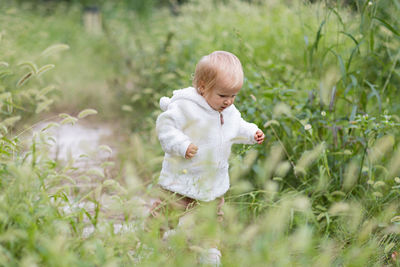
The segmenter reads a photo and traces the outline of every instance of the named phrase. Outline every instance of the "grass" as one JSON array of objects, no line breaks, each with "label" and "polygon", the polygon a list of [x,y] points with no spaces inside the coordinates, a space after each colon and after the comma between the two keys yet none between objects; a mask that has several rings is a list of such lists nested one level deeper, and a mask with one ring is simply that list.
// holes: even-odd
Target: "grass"
[{"label": "grass", "polygon": [[[397,265],[390,258],[391,253],[398,250],[399,177],[398,112],[399,69],[398,64],[399,1],[357,1],[347,7],[338,2],[314,3],[272,1],[252,4],[238,1],[199,3],[195,1],[182,5],[177,16],[162,7],[145,16],[110,5],[103,6],[103,33],[99,35],[88,34],[81,23],[81,5],[57,5],[48,12],[46,8],[33,10],[20,5],[9,4],[0,9],[0,23],[5,26],[0,37],[1,140],[0,148],[0,265],[16,266],[23,265],[89,266],[98,265],[159,265],[184,266],[196,264],[198,256],[211,240],[219,240],[225,266],[294,266],[370,266]],[[166,226],[168,217],[176,219],[181,215],[173,213],[151,220],[147,219],[145,202],[160,195],[155,185],[163,155],[154,130],[158,99],[176,89],[189,86],[196,61],[205,54],[218,49],[228,50],[238,55],[244,66],[246,81],[236,103],[246,120],[256,122],[267,134],[267,143],[259,147],[237,146],[231,159],[231,188],[226,197],[224,223],[217,223],[214,204],[201,204],[188,219],[196,224],[167,241],[161,241],[160,226]],[[117,144],[119,154],[114,160],[86,169],[79,169],[72,160],[64,165],[49,156],[50,136],[43,132],[32,142],[26,142],[17,134],[22,126],[49,113],[65,112],[77,115],[83,108],[95,108],[100,119],[112,119],[131,131],[122,144]],[[68,49],[44,56],[41,52],[56,43]],[[71,123],[85,118],[64,115],[57,123]],[[40,75],[36,69],[50,64],[55,67]],[[25,83],[19,81],[31,72]],[[90,110],[80,114],[96,113]]]}]

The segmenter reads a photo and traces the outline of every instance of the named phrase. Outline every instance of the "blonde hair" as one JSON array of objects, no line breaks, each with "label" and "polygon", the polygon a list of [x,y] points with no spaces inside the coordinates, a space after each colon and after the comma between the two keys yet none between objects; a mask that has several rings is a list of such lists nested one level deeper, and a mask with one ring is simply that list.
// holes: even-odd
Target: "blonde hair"
[{"label": "blonde hair", "polygon": [[204,93],[214,88],[219,78],[226,77],[228,81],[228,84],[223,84],[230,89],[240,89],[243,84],[243,71],[242,66],[239,59],[233,54],[225,51],[216,51],[201,58],[201,60],[197,63],[193,80],[193,85],[197,90],[200,94],[200,88],[203,87]]}]

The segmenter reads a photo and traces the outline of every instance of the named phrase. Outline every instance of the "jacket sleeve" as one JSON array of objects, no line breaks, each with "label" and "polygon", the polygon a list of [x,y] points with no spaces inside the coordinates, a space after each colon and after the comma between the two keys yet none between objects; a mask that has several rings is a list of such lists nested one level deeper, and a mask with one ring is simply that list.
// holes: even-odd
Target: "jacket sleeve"
[{"label": "jacket sleeve", "polygon": [[171,103],[166,111],[160,114],[157,119],[156,124],[156,129],[159,140],[164,151],[169,154],[177,156],[185,157],[187,148],[191,142],[190,138],[184,134],[182,130],[186,120],[184,114],[183,110],[175,103]]},{"label": "jacket sleeve", "polygon": [[238,144],[255,144],[256,142],[255,138],[254,137],[255,134],[259,128],[253,123],[251,123],[247,122],[240,117],[239,122],[239,129],[237,134],[235,138],[233,139],[233,143]]}]

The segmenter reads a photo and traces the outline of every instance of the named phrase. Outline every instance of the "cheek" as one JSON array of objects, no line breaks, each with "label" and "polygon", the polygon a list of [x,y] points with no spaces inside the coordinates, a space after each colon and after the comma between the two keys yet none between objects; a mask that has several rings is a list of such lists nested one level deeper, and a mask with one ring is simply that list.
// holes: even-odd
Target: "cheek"
[{"label": "cheek", "polygon": [[219,104],[223,102],[223,99],[222,99],[218,97],[214,98],[214,103]]}]

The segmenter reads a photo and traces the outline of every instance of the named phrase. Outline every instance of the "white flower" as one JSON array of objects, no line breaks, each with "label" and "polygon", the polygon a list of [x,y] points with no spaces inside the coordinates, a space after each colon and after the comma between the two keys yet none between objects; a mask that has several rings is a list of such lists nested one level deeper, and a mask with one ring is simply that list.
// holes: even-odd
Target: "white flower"
[{"label": "white flower", "polygon": [[368,4],[370,6],[373,4],[372,1],[369,1]]},{"label": "white flower", "polygon": [[307,124],[305,125],[304,126],[305,131],[306,130],[310,130],[312,128],[311,124]]},{"label": "white flower", "polygon": [[322,110],[321,115],[325,117],[326,116],[326,112],[324,110],[323,112]]}]

